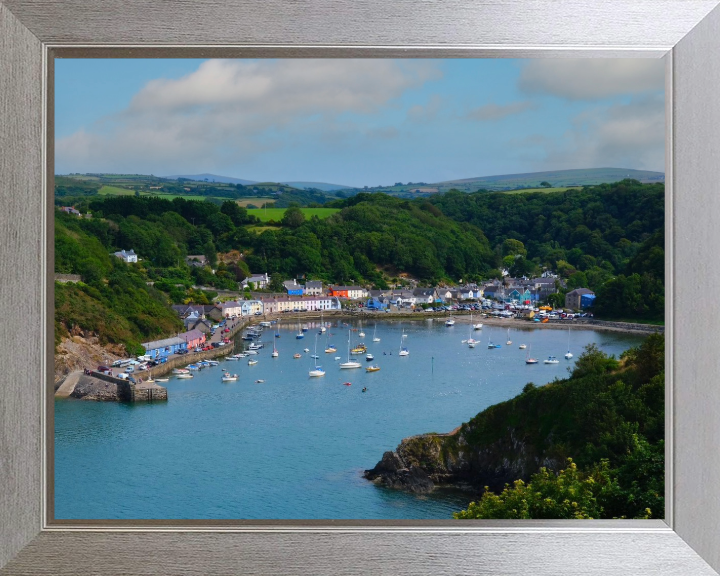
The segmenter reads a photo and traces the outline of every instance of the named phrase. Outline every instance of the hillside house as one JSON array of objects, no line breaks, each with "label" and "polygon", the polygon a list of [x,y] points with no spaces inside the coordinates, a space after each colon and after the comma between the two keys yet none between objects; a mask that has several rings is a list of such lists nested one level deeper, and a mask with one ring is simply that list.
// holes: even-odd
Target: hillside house
[{"label": "hillside house", "polygon": [[255,289],[266,289],[270,282],[270,276],[266,273],[261,274],[252,274],[241,282],[242,288],[244,289],[252,283]]},{"label": "hillside house", "polygon": [[194,267],[203,267],[208,265],[207,257],[203,255],[188,255],[185,260],[188,265]]},{"label": "hillside house", "polygon": [[305,282],[305,287],[304,294],[310,296],[319,296],[323,294],[323,283],[320,281],[313,281],[309,280]]},{"label": "hillside house", "polygon": [[305,288],[303,284],[298,284],[296,279],[285,281],[284,280],[283,285],[288,295],[293,296],[301,296],[304,294]]},{"label": "hillside house", "polygon": [[138,263],[138,257],[136,253],[135,253],[133,249],[127,251],[123,250],[115,252],[114,255],[122,260],[127,263]]}]

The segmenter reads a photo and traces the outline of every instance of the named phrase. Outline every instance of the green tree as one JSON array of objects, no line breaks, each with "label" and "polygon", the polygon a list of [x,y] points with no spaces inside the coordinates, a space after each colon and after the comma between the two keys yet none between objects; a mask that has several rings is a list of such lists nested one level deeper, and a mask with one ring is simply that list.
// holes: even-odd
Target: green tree
[{"label": "green tree", "polygon": [[297,228],[301,226],[305,221],[305,216],[300,207],[296,205],[292,205],[286,209],[282,219],[282,224],[291,228]]}]

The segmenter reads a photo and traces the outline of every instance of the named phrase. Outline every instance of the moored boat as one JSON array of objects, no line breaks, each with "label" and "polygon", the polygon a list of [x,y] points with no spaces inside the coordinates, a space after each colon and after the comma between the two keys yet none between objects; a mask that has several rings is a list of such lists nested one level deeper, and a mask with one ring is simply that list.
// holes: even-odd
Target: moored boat
[{"label": "moored boat", "polygon": [[369,366],[366,368],[366,372],[375,372],[380,370],[380,367],[377,365],[371,365],[373,366]]}]

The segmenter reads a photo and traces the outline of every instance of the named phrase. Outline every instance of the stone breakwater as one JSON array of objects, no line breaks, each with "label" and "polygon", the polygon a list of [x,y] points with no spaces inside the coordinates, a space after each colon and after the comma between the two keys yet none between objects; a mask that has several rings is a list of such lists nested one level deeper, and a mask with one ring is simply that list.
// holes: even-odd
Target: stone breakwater
[{"label": "stone breakwater", "polygon": [[81,372],[74,372],[69,375],[67,379],[71,387],[66,390],[61,387],[58,391],[57,397],[69,397],[86,400],[135,402],[142,401],[163,401],[168,400],[167,389],[152,382],[135,383],[95,372],[88,375]]}]

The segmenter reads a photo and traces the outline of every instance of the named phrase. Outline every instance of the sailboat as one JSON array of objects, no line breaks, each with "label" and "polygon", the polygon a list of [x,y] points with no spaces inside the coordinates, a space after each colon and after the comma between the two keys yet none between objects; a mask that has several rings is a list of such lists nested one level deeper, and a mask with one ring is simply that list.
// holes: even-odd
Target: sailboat
[{"label": "sailboat", "polygon": [[481,323],[476,323],[478,324],[474,324],[473,327],[474,330],[481,330],[483,326],[483,324]]},{"label": "sailboat", "polygon": [[454,326],[455,322],[454,318],[451,317],[446,320],[445,325],[446,327],[450,327]]},{"label": "sailboat", "polygon": [[[312,377],[321,377],[325,375],[325,371],[319,366],[315,365],[313,370],[309,370],[309,376]],[[317,336],[316,334],[315,343],[315,351],[314,358],[317,358]]]},{"label": "sailboat", "polygon": [[376,336],[376,329],[377,325],[375,324],[374,328],[373,337],[373,342],[380,342],[381,340],[380,338]]},{"label": "sailboat", "polygon": [[558,364],[559,362],[559,360],[554,356],[549,356],[548,359],[544,360],[544,364]]},{"label": "sailboat", "polygon": [[360,330],[358,336],[362,338],[363,337],[365,337],[365,334],[362,329],[362,323],[360,320]]},{"label": "sailboat", "polygon": [[493,344],[493,343],[490,337],[489,336],[488,343],[488,349],[494,349],[499,348],[502,346],[498,344]]},{"label": "sailboat", "polygon": [[400,356],[409,356],[409,350],[405,347],[403,345],[403,340],[406,336],[403,329],[403,333],[401,337],[401,345],[400,350],[398,354]]},{"label": "sailboat", "polygon": [[321,316],[320,329],[320,333],[322,333],[326,332],[326,328],[324,324],[323,317],[323,312],[321,309]]},{"label": "sailboat", "polygon": [[508,327],[507,334],[507,341],[506,343],[507,345],[511,345],[512,344],[512,340],[511,342],[509,332],[510,329]]},{"label": "sailboat", "polygon": [[538,360],[530,357],[530,350],[528,349],[526,356],[525,363],[528,364],[537,364],[538,362]]},{"label": "sailboat", "polygon": [[275,340],[273,340],[273,351],[271,355],[272,358],[277,358],[279,355],[279,353],[276,348],[275,344]]},{"label": "sailboat", "polygon": [[350,360],[350,342],[351,330],[349,330],[348,335],[348,351],[347,362],[343,363],[339,365],[341,369],[349,369],[360,368],[361,364],[357,362]]},{"label": "sailboat", "polygon": [[336,347],[330,344],[329,343],[329,337],[330,333],[328,331],[327,335],[325,353],[332,353],[336,352]]},{"label": "sailboat", "polygon": [[566,354],[565,353],[564,358],[568,360],[572,358],[573,358],[573,355],[570,351],[570,328],[568,328],[568,350]]},{"label": "sailboat", "polygon": [[467,343],[469,348],[474,348],[478,342],[474,339],[472,337],[473,326],[472,321],[472,314],[471,312],[470,319],[470,338],[467,340],[462,343]]}]

